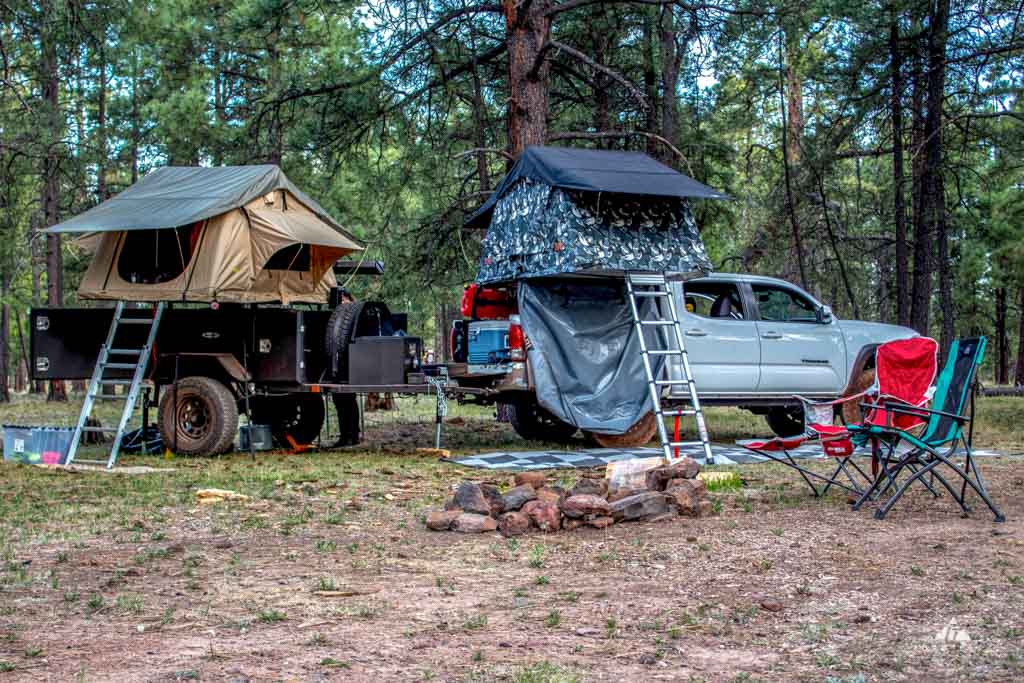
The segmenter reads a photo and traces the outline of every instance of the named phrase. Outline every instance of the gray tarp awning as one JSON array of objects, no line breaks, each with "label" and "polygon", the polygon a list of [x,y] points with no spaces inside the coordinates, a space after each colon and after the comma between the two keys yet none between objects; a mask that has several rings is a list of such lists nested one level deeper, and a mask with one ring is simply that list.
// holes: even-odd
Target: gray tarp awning
[{"label": "gray tarp awning", "polygon": [[243,206],[257,198],[281,189],[289,192],[327,224],[349,239],[356,239],[341,227],[322,207],[292,183],[276,165],[205,167],[162,167],[154,170],[124,191],[81,214],[44,230],[55,233],[87,233],[174,228],[202,221]]}]

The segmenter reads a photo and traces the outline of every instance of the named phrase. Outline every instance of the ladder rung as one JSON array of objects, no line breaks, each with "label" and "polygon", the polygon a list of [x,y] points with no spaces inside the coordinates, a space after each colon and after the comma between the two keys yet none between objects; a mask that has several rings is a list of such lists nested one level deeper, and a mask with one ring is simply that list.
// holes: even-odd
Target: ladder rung
[{"label": "ladder rung", "polygon": [[146,349],[125,349],[113,348],[108,350],[108,354],[121,355],[141,355]]},{"label": "ladder rung", "polygon": [[151,318],[122,318],[117,322],[120,324],[131,324],[148,325],[152,325],[153,319]]},{"label": "ladder rung", "polygon": [[108,465],[108,460],[101,460],[81,459],[76,457],[74,461],[75,464],[90,464],[101,465],[105,466]]},{"label": "ladder rung", "polygon": [[669,446],[674,448],[678,447],[697,446],[702,446],[704,442],[700,441],[672,441],[668,442]]},{"label": "ladder rung", "polygon": [[90,396],[95,399],[118,400],[127,400],[129,395],[107,394],[99,393],[101,394],[91,394]]},{"label": "ladder rung", "polygon": [[88,432],[95,432],[100,433],[117,432],[119,428],[115,427],[108,427],[84,426],[81,431]]},{"label": "ladder rung", "polygon": [[105,363],[101,365],[103,368],[122,369],[136,369],[138,364],[130,363]]},{"label": "ladder rung", "polygon": [[662,290],[660,291],[637,291],[633,292],[633,297],[665,297],[669,295],[669,292]]},{"label": "ladder rung", "polygon": [[649,350],[645,351],[650,355],[666,356],[675,355],[682,355],[682,351],[678,349],[666,349],[664,350]]},{"label": "ladder rung", "polygon": [[641,320],[643,321],[638,321],[640,325],[655,326],[671,326],[676,324],[676,321],[666,320]]},{"label": "ladder rung", "polygon": [[672,409],[660,411],[663,416],[684,416],[695,415],[698,413],[692,409]]},{"label": "ladder rung", "polygon": [[628,278],[633,284],[665,284],[665,279],[663,274],[637,274],[629,273]]},{"label": "ladder rung", "polygon": [[99,383],[104,384],[117,385],[128,386],[132,384],[132,380],[126,379],[101,379]]},{"label": "ladder rung", "polygon": [[654,383],[661,386],[682,385],[690,383],[693,380],[655,380]]}]

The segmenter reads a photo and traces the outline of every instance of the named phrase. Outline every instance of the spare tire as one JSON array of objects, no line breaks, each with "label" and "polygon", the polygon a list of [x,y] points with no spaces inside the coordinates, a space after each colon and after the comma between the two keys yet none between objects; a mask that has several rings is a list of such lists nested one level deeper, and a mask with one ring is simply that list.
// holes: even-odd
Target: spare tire
[{"label": "spare tire", "polygon": [[226,452],[231,446],[238,428],[238,409],[234,395],[223,383],[208,377],[194,376],[181,379],[176,384],[165,388],[160,399],[158,413],[158,425],[165,447],[183,455],[216,455]]},{"label": "spare tire", "polygon": [[657,431],[657,419],[653,411],[645,414],[623,434],[608,434],[586,431],[585,435],[599,446],[605,448],[632,448],[644,446],[653,439]]},{"label": "spare tire", "polygon": [[392,335],[391,314],[385,303],[368,301],[339,304],[333,311],[328,321],[325,334],[324,349],[327,360],[327,371],[330,378],[338,382],[348,382],[348,345],[358,336],[388,336]]},{"label": "spare tire", "polygon": [[292,448],[288,436],[298,445],[307,445],[313,443],[320,434],[325,418],[325,409],[321,394],[305,393],[296,393],[277,396],[258,396],[250,398],[250,408],[253,424],[269,425],[275,445],[282,448]]}]

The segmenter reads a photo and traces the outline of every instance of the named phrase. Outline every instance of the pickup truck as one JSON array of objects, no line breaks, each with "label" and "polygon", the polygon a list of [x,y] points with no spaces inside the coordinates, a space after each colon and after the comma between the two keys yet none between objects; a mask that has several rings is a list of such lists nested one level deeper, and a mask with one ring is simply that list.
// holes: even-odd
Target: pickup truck
[{"label": "pickup truck", "polygon": [[[671,285],[699,397],[704,405],[737,406],[765,416],[770,430],[785,437],[803,431],[802,407],[793,395],[826,401],[860,391],[873,381],[874,351],[883,342],[916,336],[913,329],[887,324],[837,319],[828,308],[800,288],[782,280],[761,276],[719,273]],[[526,340],[513,308],[505,320],[462,321],[468,337],[466,381],[484,382],[497,393],[497,401],[508,405],[512,425],[523,438],[552,440],[573,437],[576,427],[561,422],[545,411],[533,398]],[[590,434],[600,445],[624,446],[647,442],[653,435],[653,418],[649,425],[617,438]],[[669,365],[670,379],[680,378],[679,359]],[[666,395],[666,399],[684,400],[681,392]]]}]

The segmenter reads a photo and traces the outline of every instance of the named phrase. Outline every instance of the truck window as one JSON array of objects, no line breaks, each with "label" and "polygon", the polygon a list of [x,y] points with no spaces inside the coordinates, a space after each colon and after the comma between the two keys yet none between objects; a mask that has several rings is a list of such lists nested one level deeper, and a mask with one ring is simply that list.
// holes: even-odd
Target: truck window
[{"label": "truck window", "polygon": [[753,284],[752,288],[759,307],[760,315],[762,320],[779,322],[802,322],[817,323],[816,313],[817,307],[811,301],[792,290],[771,285]]},{"label": "truck window", "polygon": [[742,303],[739,291],[736,285],[732,283],[692,281],[684,284],[684,296],[687,311],[705,318],[730,319],[740,320],[744,319]]}]

